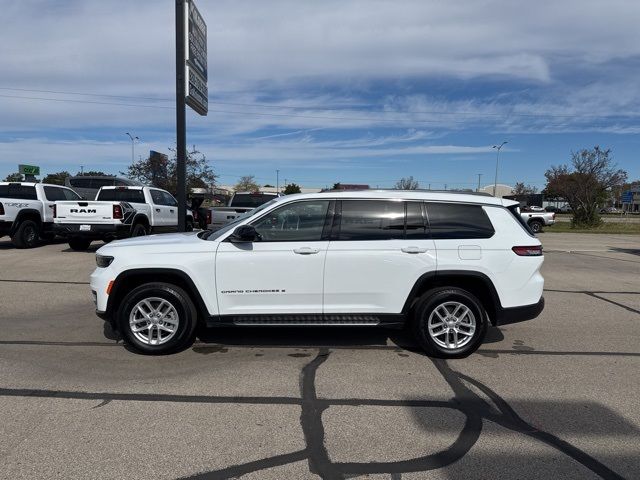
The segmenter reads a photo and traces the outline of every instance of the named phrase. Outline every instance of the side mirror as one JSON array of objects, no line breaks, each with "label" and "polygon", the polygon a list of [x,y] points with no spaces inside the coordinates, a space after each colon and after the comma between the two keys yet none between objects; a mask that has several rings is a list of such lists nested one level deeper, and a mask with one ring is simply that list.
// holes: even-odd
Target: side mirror
[{"label": "side mirror", "polygon": [[234,230],[233,234],[229,237],[229,241],[233,243],[240,243],[253,242],[261,239],[260,234],[256,231],[254,227],[250,225],[240,225]]}]

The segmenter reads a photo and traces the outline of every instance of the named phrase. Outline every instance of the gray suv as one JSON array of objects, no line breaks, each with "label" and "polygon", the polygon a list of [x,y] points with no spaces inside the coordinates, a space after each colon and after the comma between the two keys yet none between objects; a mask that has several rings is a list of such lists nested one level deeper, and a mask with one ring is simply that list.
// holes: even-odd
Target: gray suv
[{"label": "gray suv", "polygon": [[65,186],[70,187],[86,200],[94,200],[100,187],[113,186],[144,186],[140,183],[129,179],[112,176],[72,176],[65,179]]}]

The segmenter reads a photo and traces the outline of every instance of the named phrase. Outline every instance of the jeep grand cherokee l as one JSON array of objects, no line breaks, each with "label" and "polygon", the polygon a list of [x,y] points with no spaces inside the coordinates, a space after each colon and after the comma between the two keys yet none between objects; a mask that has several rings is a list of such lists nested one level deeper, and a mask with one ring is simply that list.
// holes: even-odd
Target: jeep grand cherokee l
[{"label": "jeep grand cherokee l", "polygon": [[97,251],[97,267],[90,279],[98,315],[111,321],[131,346],[143,353],[157,354],[176,351],[191,344],[197,326],[233,325],[238,326],[410,326],[419,344],[431,355],[448,358],[466,356],[479,347],[489,326],[535,318],[543,309],[542,246],[518,216],[517,202],[479,195],[408,191],[361,191],[292,195],[272,200],[215,232],[185,233],[128,239],[107,244]]}]

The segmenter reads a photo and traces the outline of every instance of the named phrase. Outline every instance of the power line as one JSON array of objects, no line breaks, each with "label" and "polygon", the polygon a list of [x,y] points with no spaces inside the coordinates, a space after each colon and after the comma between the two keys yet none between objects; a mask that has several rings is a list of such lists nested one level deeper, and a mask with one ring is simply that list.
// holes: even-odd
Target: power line
[{"label": "power line", "polygon": [[[540,113],[509,112],[505,113],[485,112],[426,110],[398,111],[380,110],[366,110],[375,113],[410,115],[408,114],[443,115],[455,116],[460,115],[466,116],[519,117],[546,118],[565,118],[574,119],[583,117],[592,118],[602,118],[633,117],[640,116],[640,112],[620,112],[613,114],[594,113],[570,114]],[[90,93],[54,90],[32,89],[5,87],[0,87],[1,90],[70,95],[141,100],[158,101],[162,102],[169,101],[173,102],[175,98],[163,97],[148,97]],[[341,107],[310,106],[255,103],[227,102],[209,99],[210,104],[235,106],[303,110],[352,111],[351,106]],[[357,106],[372,108],[381,106],[374,104],[361,104]],[[5,94],[0,96],[7,97]]]}]

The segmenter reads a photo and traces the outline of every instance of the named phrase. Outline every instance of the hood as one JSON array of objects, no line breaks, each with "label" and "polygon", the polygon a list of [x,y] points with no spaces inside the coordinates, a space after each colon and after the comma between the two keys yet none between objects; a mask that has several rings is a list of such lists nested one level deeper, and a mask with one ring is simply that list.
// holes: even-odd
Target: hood
[{"label": "hood", "polygon": [[114,249],[132,247],[139,247],[143,248],[162,246],[172,247],[177,247],[185,245],[203,244],[205,241],[198,238],[198,232],[185,232],[183,233],[160,234],[145,236],[135,237],[121,240],[113,241],[99,249],[97,253],[104,253]]}]

